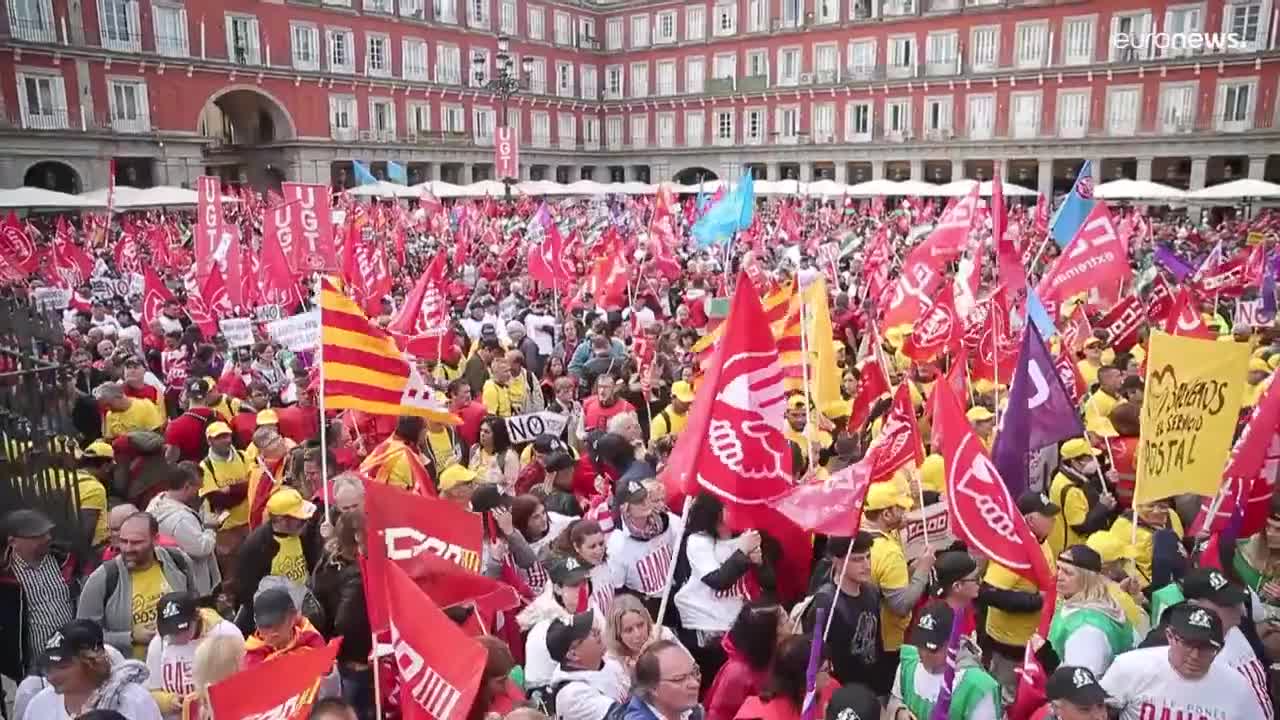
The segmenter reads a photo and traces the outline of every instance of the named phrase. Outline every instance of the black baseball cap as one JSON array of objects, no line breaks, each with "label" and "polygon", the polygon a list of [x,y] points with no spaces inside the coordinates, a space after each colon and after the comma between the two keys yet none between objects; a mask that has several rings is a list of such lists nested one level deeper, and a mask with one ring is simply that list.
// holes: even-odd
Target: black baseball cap
[{"label": "black baseball cap", "polygon": [[55,528],[55,524],[42,512],[32,509],[18,509],[7,514],[4,521],[4,528],[7,535],[11,537],[22,538],[36,538],[51,532]]},{"label": "black baseball cap", "polygon": [[573,457],[568,453],[559,449],[549,454],[545,462],[545,471],[552,473],[572,468],[575,464]]},{"label": "black baseball cap", "polygon": [[875,538],[870,532],[860,531],[854,537],[831,537],[827,545],[827,553],[833,560],[833,568],[837,568],[846,554],[853,553],[869,553]]},{"label": "black baseball cap", "polygon": [[881,705],[874,691],[861,683],[847,683],[838,688],[831,696],[828,702],[825,713],[824,720],[879,720],[881,713]]},{"label": "black baseball cap", "polygon": [[1058,667],[1049,677],[1046,684],[1046,696],[1049,701],[1065,700],[1077,706],[1086,707],[1099,705],[1105,702],[1108,696],[1092,671],[1085,667],[1064,665]]},{"label": "black baseball cap", "polygon": [[1222,622],[1215,612],[1187,603],[1181,603],[1168,610],[1168,627],[1184,644],[1219,649],[1223,647],[1224,633]]},{"label": "black baseball cap", "polygon": [[203,377],[194,377],[187,380],[185,387],[185,392],[189,398],[202,399],[207,395],[208,389],[208,385]]},{"label": "black baseball cap", "polygon": [[553,621],[547,631],[546,642],[549,655],[558,663],[563,663],[573,644],[586,638],[593,631],[594,615],[593,611],[588,610],[574,615],[569,623],[557,619]]},{"label": "black baseball cap", "polygon": [[642,502],[647,499],[648,493],[643,483],[638,480],[632,479],[620,484],[620,502],[626,504],[633,504]]},{"label": "black baseball cap", "polygon": [[591,572],[591,567],[572,555],[555,555],[547,562],[545,569],[549,578],[554,585],[561,587],[576,586],[588,580]]},{"label": "black baseball cap", "polygon": [[297,607],[290,593],[282,587],[273,587],[259,591],[254,597],[253,604],[254,623],[259,627],[275,627],[288,619],[291,614],[297,612]]},{"label": "black baseball cap", "polygon": [[104,649],[104,636],[101,626],[92,620],[78,619],[66,623],[48,638],[44,646],[43,659],[45,665],[56,665],[71,660],[79,653],[86,650]]},{"label": "black baseball cap", "polygon": [[1037,513],[1048,516],[1055,516],[1060,512],[1061,508],[1049,500],[1048,496],[1043,493],[1034,491],[1027,491],[1018,497],[1017,502],[1018,511],[1024,515],[1032,513]]},{"label": "black baseball cap", "polygon": [[1079,544],[1064,549],[1057,559],[1060,563],[1064,562],[1078,568],[1095,572],[1101,572],[1102,564],[1100,555],[1094,550],[1083,544]]},{"label": "black baseball cap", "polygon": [[193,626],[198,612],[196,598],[191,592],[173,592],[161,597],[157,605],[157,631],[160,636],[167,637],[188,630]]},{"label": "black baseball cap", "polygon": [[1218,570],[1209,568],[1196,568],[1187,572],[1182,581],[1182,589],[1184,597],[1189,600],[1207,600],[1219,606],[1230,606],[1241,605],[1249,600],[1249,595],[1244,587],[1231,581]]},{"label": "black baseball cap", "polygon": [[964,580],[977,571],[978,567],[976,562],[967,552],[957,551],[949,551],[939,555],[935,564],[936,594],[943,595],[954,583]]},{"label": "black baseball cap", "polygon": [[934,602],[924,609],[912,629],[911,641],[913,645],[932,651],[936,651],[946,647],[949,641],[955,612],[944,602]]}]

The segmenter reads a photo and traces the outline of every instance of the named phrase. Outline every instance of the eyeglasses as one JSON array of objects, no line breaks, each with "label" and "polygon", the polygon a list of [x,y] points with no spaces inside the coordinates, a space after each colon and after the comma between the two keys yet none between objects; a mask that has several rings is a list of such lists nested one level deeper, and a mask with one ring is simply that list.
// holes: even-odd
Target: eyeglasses
[{"label": "eyeglasses", "polygon": [[687,673],[666,678],[659,678],[663,682],[668,682],[674,684],[681,685],[693,681],[701,681],[701,671],[696,667]]},{"label": "eyeglasses", "polygon": [[1201,655],[1216,656],[1222,648],[1212,645],[1194,644],[1189,642],[1175,633],[1169,633],[1173,641],[1186,651]]}]

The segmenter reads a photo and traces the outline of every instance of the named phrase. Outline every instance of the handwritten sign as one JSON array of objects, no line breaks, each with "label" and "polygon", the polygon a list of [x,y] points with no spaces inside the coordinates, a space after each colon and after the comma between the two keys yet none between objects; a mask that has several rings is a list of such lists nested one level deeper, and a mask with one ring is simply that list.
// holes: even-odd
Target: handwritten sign
[{"label": "handwritten sign", "polygon": [[518,444],[529,442],[542,434],[558,436],[564,431],[568,421],[567,417],[557,413],[546,411],[510,417],[506,419],[506,425],[512,444]]},{"label": "handwritten sign", "polygon": [[906,557],[909,561],[922,556],[926,553],[926,530],[928,539],[928,546],[935,552],[951,545],[956,541],[950,529],[947,506],[945,502],[939,502],[922,508],[913,509],[905,515],[904,525],[899,533],[903,543]]},{"label": "handwritten sign", "polygon": [[283,313],[279,305],[262,305],[255,308],[255,321],[262,323],[268,323],[282,319]]},{"label": "handwritten sign", "polygon": [[254,344],[253,324],[251,320],[246,318],[233,318],[220,320],[219,325],[220,330],[227,342],[229,347],[235,348],[240,347],[248,347]]},{"label": "handwritten sign", "polygon": [[56,310],[65,310],[68,306],[73,292],[69,289],[58,287],[40,287],[33,290],[33,300],[37,310],[42,313]]},{"label": "handwritten sign", "polygon": [[1248,345],[1169,335],[1158,331],[1152,333],[1148,363],[1148,376],[1144,393],[1134,503],[1143,503],[1185,493],[1212,496],[1218,489],[1240,410],[1250,352]]},{"label": "handwritten sign", "polygon": [[281,319],[267,324],[267,331],[274,341],[286,347],[292,352],[301,352],[313,350],[319,347],[321,328],[319,310],[314,311]]}]

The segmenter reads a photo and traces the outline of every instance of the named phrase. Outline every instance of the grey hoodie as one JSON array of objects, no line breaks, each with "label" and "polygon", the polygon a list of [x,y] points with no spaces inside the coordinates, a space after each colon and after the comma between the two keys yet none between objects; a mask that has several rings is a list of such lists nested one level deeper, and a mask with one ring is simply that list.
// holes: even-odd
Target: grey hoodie
[{"label": "grey hoodie", "polygon": [[216,531],[204,526],[201,514],[184,503],[169,497],[167,493],[160,493],[152,499],[147,508],[147,512],[157,519],[159,532],[172,538],[181,550],[191,558],[191,571],[195,593],[201,597],[209,596],[222,579],[214,552],[216,543]]},{"label": "grey hoodie", "polygon": [[[127,657],[132,657],[132,596],[131,577],[122,556],[117,556],[94,570],[86,580],[80,595],[76,618],[93,620],[103,627],[105,643],[115,647]],[[192,590],[192,581],[177,562],[183,562],[189,567],[193,561],[176,548],[156,547],[155,552],[168,588],[166,592]],[[108,572],[113,565],[117,577],[114,592],[107,596]]]}]

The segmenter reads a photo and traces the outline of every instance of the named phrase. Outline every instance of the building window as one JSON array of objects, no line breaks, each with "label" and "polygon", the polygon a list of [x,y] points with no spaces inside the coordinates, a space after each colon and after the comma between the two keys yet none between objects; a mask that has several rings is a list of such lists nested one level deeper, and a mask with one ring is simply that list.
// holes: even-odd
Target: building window
[{"label": "building window", "polygon": [[550,146],[550,117],[548,113],[544,112],[534,112],[532,115],[532,129],[533,135],[532,140],[534,147],[545,148]]},{"label": "building window", "polygon": [[848,46],[848,69],[851,80],[868,80],[873,78],[876,64],[876,46],[874,40],[851,41]]},{"label": "building window", "polygon": [[664,148],[672,148],[675,144],[675,117],[674,113],[658,113],[656,116],[657,140],[659,147]]},{"label": "building window", "polygon": [[656,94],[660,96],[671,96],[676,94],[676,66],[674,60],[664,60],[658,62],[656,66],[656,73],[657,77],[656,86]]},{"label": "building window", "polygon": [[557,116],[557,132],[559,141],[560,149],[565,150],[577,150],[576,116],[570,113],[559,113]]},{"label": "building window", "polygon": [[480,29],[488,29],[490,25],[490,11],[489,0],[468,0],[468,22],[470,27]]},{"label": "building window", "polygon": [[394,101],[388,98],[371,98],[369,102],[370,112],[370,129],[376,139],[384,141],[394,140],[396,131],[395,118],[395,108]]},{"label": "building window", "polygon": [[302,23],[290,23],[292,64],[295,69],[314,71],[319,70],[319,35],[318,30],[314,25]]},{"label": "building window", "polygon": [[332,137],[336,140],[342,140],[351,141],[356,139],[358,128],[356,109],[356,101],[354,97],[346,95],[331,95],[329,100],[331,131]]},{"label": "building window", "polygon": [[473,87],[485,87],[491,79],[491,66],[489,52],[487,48],[473,48],[471,52],[471,62],[467,68],[468,76],[467,84]]},{"label": "building window", "polygon": [[584,99],[593,100],[597,99],[598,90],[597,67],[590,65],[583,65],[580,70],[581,75],[581,94]]},{"label": "building window", "polygon": [[713,34],[718,37],[723,37],[730,36],[736,33],[737,12],[737,8],[736,4],[717,4],[715,7],[715,25]]},{"label": "building window", "polygon": [[1046,53],[1048,33],[1047,22],[1037,22],[1018,23],[1016,27],[1016,52],[1015,61],[1016,67],[1022,69],[1043,67],[1046,63]]},{"label": "building window", "polygon": [[1172,38],[1185,38],[1203,31],[1203,9],[1201,5],[1170,6],[1166,9],[1163,30],[1170,35],[1171,40],[1162,51],[1163,57],[1184,57],[1203,52],[1203,48],[1190,48],[1186,42],[1172,42]]},{"label": "building window", "polygon": [[780,0],[782,9],[781,26],[784,28],[791,28],[798,27],[801,23],[802,19],[801,10],[804,3],[803,0]]},{"label": "building window", "polygon": [[816,82],[820,84],[830,84],[839,81],[839,59],[838,46],[834,44],[814,46],[814,64],[816,76]]},{"label": "building window", "polygon": [[500,31],[503,35],[512,36],[517,34],[517,7],[514,0],[501,0],[500,9]]},{"label": "building window", "polygon": [[453,104],[447,104],[442,107],[442,118],[443,132],[455,135],[465,133],[465,120],[464,109],[461,105]]},{"label": "building window", "polygon": [[425,4],[424,0],[399,0],[399,11],[401,16],[414,19],[421,20],[425,19]]},{"label": "building window", "polygon": [[329,50],[329,71],[337,73],[354,73],[353,33],[349,30],[340,30],[331,29],[327,30]]},{"label": "building window", "polygon": [[596,44],[595,23],[594,19],[585,17],[578,17],[578,33],[579,47],[585,47],[589,49],[598,49],[598,45]]},{"label": "building window", "polygon": [[556,11],[554,14],[554,41],[556,45],[569,46],[573,45],[572,30],[572,17],[567,13]]},{"label": "building window", "polygon": [[1241,50],[1245,52],[1253,52],[1262,49],[1263,41],[1261,30],[1262,4],[1255,0],[1250,2],[1229,2],[1224,11],[1226,32],[1235,35],[1244,46]]},{"label": "building window", "polygon": [[473,138],[477,145],[492,145],[494,141],[495,113],[494,108],[478,107],[473,109]]},{"label": "building window", "polygon": [[[186,11],[184,7],[164,4],[152,4],[152,14],[157,54],[168,57],[189,57],[189,38]],[[41,0],[46,3],[50,0]]]},{"label": "building window", "polygon": [[1140,106],[1140,88],[1109,88],[1107,102],[1108,132],[1115,136],[1132,136],[1136,132]]},{"label": "building window", "polygon": [[1252,80],[1244,81],[1232,80],[1234,81],[1220,81],[1218,92],[1218,117],[1217,130],[1224,132],[1238,132],[1251,129],[1256,82]]},{"label": "building window", "polygon": [[611,50],[620,50],[623,46],[623,35],[624,31],[622,18],[611,18],[607,21],[606,30],[606,49]]},{"label": "building window", "polygon": [[746,29],[748,33],[756,33],[768,31],[770,27],[769,4],[768,0],[748,0],[747,5],[747,27]]},{"label": "building window", "polygon": [[1086,90],[1059,91],[1057,98],[1057,127],[1059,136],[1065,138],[1081,138],[1087,134],[1089,125],[1090,93]]},{"label": "building window", "polygon": [[914,0],[884,0],[882,12],[885,17],[896,17],[910,15],[916,14]]},{"label": "building window", "polygon": [[616,116],[606,117],[605,130],[605,138],[606,144],[609,150],[621,150],[623,142],[623,118]]},{"label": "building window", "polygon": [[606,75],[605,82],[604,99],[609,100],[622,98],[623,73],[622,66],[607,66],[605,71]]},{"label": "building window", "polygon": [[1155,44],[1148,39],[1151,31],[1151,14],[1146,12],[1113,15],[1111,22],[1109,62],[1134,63],[1149,56],[1149,51]]},{"label": "building window", "polygon": [[392,13],[393,9],[392,0],[364,0],[364,11],[384,13]]},{"label": "building window", "polygon": [[647,62],[642,63],[632,63],[630,67],[630,88],[629,97],[642,98],[648,96],[649,77],[649,67]]},{"label": "building window", "polygon": [[927,47],[926,51],[927,73],[934,76],[941,76],[958,74],[959,70],[957,66],[958,52],[958,33],[953,31],[930,33],[927,37]]},{"label": "building window", "polygon": [[537,40],[542,41],[545,37],[545,10],[541,7],[533,6],[529,6],[527,12],[528,35],[531,40]]},{"label": "building window", "polygon": [[424,136],[429,134],[431,126],[430,117],[430,105],[424,102],[409,102],[406,107],[406,129],[410,136],[408,140],[413,141],[418,136]]},{"label": "building window", "polygon": [[1198,91],[1196,83],[1172,85],[1161,87],[1160,112],[1161,132],[1168,134],[1177,134],[1188,133],[1194,130],[1196,106]]},{"label": "building window", "polygon": [[323,0],[323,4],[327,6],[348,7],[348,8],[352,6],[351,0]]},{"label": "building window", "polygon": [[385,35],[367,34],[366,39],[367,52],[366,61],[366,73],[371,76],[382,77],[387,77],[391,75],[388,48],[389,38]]},{"label": "building window", "polygon": [[769,63],[767,50],[760,49],[758,50],[747,50],[745,57],[746,62],[745,77],[763,80],[767,85],[769,78]]},{"label": "building window", "polygon": [[258,21],[255,17],[239,15],[226,15],[226,27],[228,54],[228,59],[232,62],[239,65],[257,65],[261,63]]},{"label": "building window", "polygon": [[831,103],[814,104],[812,117],[813,139],[814,143],[831,143],[835,137],[835,105]]},{"label": "building window", "polygon": [[889,38],[889,65],[888,72],[890,77],[897,78],[915,77],[915,65],[916,49],[914,36],[899,36]]},{"label": "building window", "polygon": [[648,126],[648,114],[642,114],[640,115],[634,115],[630,117],[631,143],[634,148],[643,148],[648,146],[649,139]]},{"label": "building window", "polygon": [[799,137],[799,127],[800,107],[790,106],[776,109],[776,131],[779,142],[786,144],[793,144],[797,142]]},{"label": "building window", "polygon": [[149,119],[149,106],[147,100],[147,88],[144,80],[120,80],[108,79],[109,98],[112,129],[117,132],[126,133],[145,133],[151,130]]},{"label": "building window", "polygon": [[14,38],[28,42],[43,43],[52,43],[57,41],[57,34],[51,0],[8,0],[10,31]]},{"label": "building window", "polygon": [[732,145],[735,140],[734,126],[735,114],[733,110],[718,110],[714,112],[715,120],[715,136],[714,140],[716,145]]},{"label": "building window", "polygon": [[827,24],[837,22],[839,17],[839,4],[838,0],[815,0],[817,9],[816,16],[817,23],[822,24]]},{"label": "building window", "polygon": [[1011,94],[1010,111],[1011,115],[1010,122],[1011,134],[1015,139],[1034,138],[1039,136],[1041,108],[1041,93],[1037,92],[1016,92]]},{"label": "building window", "polygon": [[705,6],[698,5],[685,7],[685,41],[698,41],[703,40],[705,36],[706,16]]},{"label": "building window", "polygon": [[969,139],[986,140],[991,138],[994,130],[995,108],[995,99],[993,95],[972,95],[967,98],[966,116],[968,125],[967,134]]},{"label": "building window", "polygon": [[1070,18],[1065,20],[1063,30],[1063,63],[1067,65],[1087,65],[1093,63],[1095,28],[1094,17],[1084,18]]},{"label": "building window", "polygon": [[751,108],[744,111],[744,143],[752,145],[758,145],[763,144],[765,139],[766,125],[765,120],[766,114],[766,110],[762,108]]},{"label": "building window", "polygon": [[141,52],[141,36],[139,18],[139,10],[137,0],[99,0],[102,47],[112,50],[127,52]]},{"label": "building window", "polygon": [[784,86],[793,86],[799,83],[801,64],[801,48],[783,48],[778,50],[778,84]]},{"label": "building window", "polygon": [[595,150],[599,148],[600,136],[599,118],[593,117],[584,117],[583,122],[583,141],[585,148],[589,150]]},{"label": "building window", "polygon": [[733,53],[721,53],[714,56],[713,78],[719,80],[724,79],[733,80],[736,76],[736,62],[737,56]]},{"label": "building window", "polygon": [[950,139],[952,129],[952,115],[953,99],[949,97],[925,98],[925,116],[924,120],[926,139],[936,141]]},{"label": "building window", "polygon": [[973,28],[971,35],[969,59],[971,70],[979,72],[989,72],[998,68],[999,58],[999,28],[995,26]]},{"label": "building window", "polygon": [[574,97],[574,86],[573,65],[570,63],[557,63],[557,95],[561,97]]},{"label": "building window", "polygon": [[677,37],[676,22],[676,11],[672,10],[658,13],[656,16],[655,43],[667,44],[675,42]]},{"label": "building window", "polygon": [[684,142],[686,147],[700,147],[706,142],[705,133],[705,114],[701,111],[685,112]]},{"label": "building window", "polygon": [[460,50],[457,46],[437,44],[436,49],[437,54],[435,67],[436,83],[457,85],[461,84]]},{"label": "building window", "polygon": [[649,32],[649,15],[636,15],[631,17],[631,48],[641,48],[648,47],[650,43]]},{"label": "building window", "polygon": [[457,24],[456,0],[432,0],[433,16],[438,22],[453,24]]},{"label": "building window", "polygon": [[845,127],[846,142],[862,142],[869,141],[872,136],[872,105],[868,102],[851,102],[846,104]]},{"label": "building window", "polygon": [[428,51],[427,44],[424,40],[413,38],[405,38],[402,42],[402,72],[404,79],[424,82],[429,80],[427,66],[427,55]]},{"label": "building window", "polygon": [[546,94],[546,64],[544,58],[533,58],[530,65],[529,80],[529,88],[531,93],[538,94]]}]

